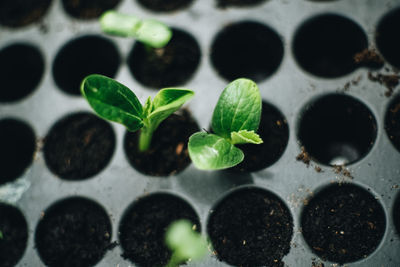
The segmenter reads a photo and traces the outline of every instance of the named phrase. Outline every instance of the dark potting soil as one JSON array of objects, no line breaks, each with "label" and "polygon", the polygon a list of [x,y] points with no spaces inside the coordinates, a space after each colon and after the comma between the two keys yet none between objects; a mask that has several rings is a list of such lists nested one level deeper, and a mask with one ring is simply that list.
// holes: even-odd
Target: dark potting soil
[{"label": "dark potting soil", "polygon": [[167,176],[175,174],[186,168],[191,162],[188,152],[187,144],[190,136],[200,130],[197,124],[186,109],[181,109],[179,113],[173,114],[160,124],[153,136],[151,145],[149,150],[144,152],[139,152],[138,145],[139,131],[135,132],[127,132],[124,139],[124,149],[130,163],[133,167],[142,173],[154,176]]},{"label": "dark potting soil", "polygon": [[235,266],[251,267],[258,266],[283,266],[282,258],[289,252],[291,239],[293,234],[293,220],[290,211],[280,199],[272,193],[259,188],[244,188],[234,192],[223,199],[214,209],[211,213],[208,222],[207,231],[218,258],[226,262]]},{"label": "dark potting soil", "polygon": [[44,149],[44,155],[47,166],[54,173],[63,179],[72,180],[82,180],[93,176],[101,171],[109,162],[113,154],[115,146],[115,135],[109,123],[90,113],[81,112],[72,114],[65,117],[58,121],[50,130],[45,139]]},{"label": "dark potting soil", "polygon": [[28,228],[27,223],[22,213],[17,208],[4,203],[0,203],[0,230],[2,237],[0,237],[0,266],[5,267],[11,267],[15,266],[22,257],[26,248],[27,244],[28,234]]},{"label": "dark potting soil", "polygon": [[3,82],[0,90],[0,102],[10,102],[17,101],[25,97],[33,91],[38,85],[43,75],[44,69],[44,60],[40,51],[34,46],[27,44],[19,43],[15,43],[0,50],[0,80]]},{"label": "dark potting soil", "polygon": [[201,54],[200,48],[193,36],[183,31],[177,29],[173,29],[173,36],[169,43],[163,48],[156,49],[147,47],[140,42],[136,42],[128,58],[128,65],[133,76],[141,83],[146,86],[157,89],[161,89],[163,87],[177,86],[185,84],[192,76],[199,65]]},{"label": "dark potting soil", "polygon": [[62,0],[62,3],[65,10],[69,15],[75,18],[82,19],[94,19],[100,17],[101,14],[106,11],[114,8],[118,5],[121,0]]},{"label": "dark potting soil", "polygon": [[239,78],[245,77],[253,80],[257,82],[261,82],[274,73],[278,68],[282,60],[284,51],[282,41],[278,34],[272,29],[265,25],[256,22],[248,21],[244,21],[225,27],[216,37],[213,42],[211,50],[211,62],[219,74],[224,78],[229,81]]},{"label": "dark potting soil", "polygon": [[47,11],[51,3],[51,0],[2,0],[0,3],[0,24],[9,27],[13,27],[13,28],[25,26],[32,23],[37,21],[43,17]]},{"label": "dark potting soil", "polygon": [[1,150],[0,157],[0,185],[13,181],[23,174],[26,168],[32,163],[36,145],[35,135],[30,126],[21,121],[9,118],[0,120],[0,146]]},{"label": "dark potting soil", "polygon": [[216,0],[217,2],[217,6],[221,8],[229,7],[234,6],[240,7],[251,6],[259,4],[266,1],[267,0]]},{"label": "dark potting soil", "polygon": [[195,229],[200,232],[200,222],[198,216],[191,206],[179,197],[165,193],[156,193],[139,199],[129,206],[122,219],[119,229],[119,237],[123,253],[123,257],[128,259],[142,267],[154,267],[165,266],[171,256],[171,253],[164,243],[165,234],[168,226],[173,222],[180,219],[185,219],[189,220],[195,225]]},{"label": "dark potting soil", "polygon": [[230,169],[234,171],[250,172],[257,171],[272,165],[281,157],[287,145],[289,136],[289,128],[286,119],[277,108],[263,101],[262,106],[262,114],[259,128],[257,132],[263,140],[263,143],[258,145],[252,144],[237,145],[244,153],[245,157],[243,161],[238,165]]},{"label": "dark potting soil", "polygon": [[82,197],[72,197],[60,201],[54,204],[45,211],[37,226],[35,234],[35,243],[40,257],[47,266],[54,267],[80,267],[93,266],[101,260],[107,250],[112,246],[110,242],[111,238],[111,224],[107,214],[102,207],[93,201]]},{"label": "dark potting soil", "polygon": [[351,184],[335,184],[324,189],[308,202],[303,211],[301,217],[301,225],[304,238],[315,254],[323,259],[343,264],[344,263],[356,261],[364,258],[371,254],[379,245],[384,235],[386,224],[385,214],[382,205],[377,201],[373,195],[366,190]]},{"label": "dark potting soil", "polygon": [[398,151],[400,152],[400,94],[396,96],[396,97],[390,104],[386,112],[385,119],[385,129],[388,136],[391,142]]},{"label": "dark potting soil", "polygon": [[94,35],[88,35],[71,40],[63,46],[57,54],[54,61],[52,70],[55,81],[58,87],[66,93],[69,94],[80,96],[80,86],[82,81],[86,76],[94,73],[104,75],[112,78],[115,76],[121,62],[121,59],[117,48],[112,41],[106,38]]},{"label": "dark potting soil", "polygon": [[146,8],[156,12],[168,12],[180,10],[188,7],[193,1],[194,0],[137,0],[140,4]]}]

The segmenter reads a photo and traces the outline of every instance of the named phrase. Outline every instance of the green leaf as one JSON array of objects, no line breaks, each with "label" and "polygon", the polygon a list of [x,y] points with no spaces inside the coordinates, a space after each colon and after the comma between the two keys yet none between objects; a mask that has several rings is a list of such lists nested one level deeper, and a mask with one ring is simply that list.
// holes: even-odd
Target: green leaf
[{"label": "green leaf", "polygon": [[243,160],[244,156],[243,152],[227,140],[219,136],[214,134],[210,134],[202,132],[199,132],[192,135],[189,139],[188,148],[190,157],[195,166],[200,169],[207,170],[223,169],[232,167],[238,164]]},{"label": "green leaf", "polygon": [[3,239],[3,234],[1,230],[0,233],[0,239]]},{"label": "green leaf", "polygon": [[95,112],[101,117],[105,119],[123,124],[131,131],[135,131],[141,128],[143,125],[142,117],[143,113],[142,106],[134,93],[127,87],[108,77],[96,74],[93,74],[86,77],[81,84],[81,92]]},{"label": "green leaf", "polygon": [[258,134],[253,131],[242,130],[238,132],[232,132],[231,135],[231,139],[233,144],[244,144],[248,143],[255,144],[259,144],[263,143],[263,141]]},{"label": "green leaf", "polygon": [[261,113],[261,96],[257,84],[248,79],[241,78],[232,82],[226,87],[222,93],[214,110],[212,121],[212,128],[215,133],[221,136],[229,139],[231,136],[231,132],[238,132],[241,130],[257,130],[259,125]]},{"label": "green leaf", "polygon": [[169,27],[162,23],[158,21],[151,19],[144,19],[138,28],[136,32],[136,39],[152,47],[157,48],[161,48],[167,45],[170,40],[171,40],[172,36],[172,32]]}]

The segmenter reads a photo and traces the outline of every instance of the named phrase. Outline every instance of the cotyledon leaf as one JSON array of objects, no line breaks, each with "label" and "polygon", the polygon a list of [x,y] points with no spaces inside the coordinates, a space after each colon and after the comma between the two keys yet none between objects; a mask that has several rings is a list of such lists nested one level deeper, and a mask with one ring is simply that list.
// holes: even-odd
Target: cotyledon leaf
[{"label": "cotyledon leaf", "polygon": [[263,143],[263,141],[258,134],[253,131],[242,130],[238,132],[232,132],[231,135],[231,140],[233,144],[245,144],[249,143],[254,144],[259,144]]}]

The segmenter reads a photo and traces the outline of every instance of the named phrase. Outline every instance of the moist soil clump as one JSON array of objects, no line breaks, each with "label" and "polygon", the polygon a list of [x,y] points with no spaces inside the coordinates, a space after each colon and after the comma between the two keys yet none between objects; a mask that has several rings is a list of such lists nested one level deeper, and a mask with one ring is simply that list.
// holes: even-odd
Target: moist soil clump
[{"label": "moist soil clump", "polygon": [[107,165],[111,158],[115,147],[115,135],[109,123],[99,118],[92,114],[83,112],[70,115],[60,120],[53,126],[45,139],[44,150],[44,154],[47,165],[51,171],[63,179],[72,180],[82,180],[90,177],[98,173]]},{"label": "moist soil clump", "polygon": [[379,68],[383,67],[384,61],[384,60],[378,53],[376,49],[372,48],[373,49],[367,49],[367,48],[362,51],[354,55],[354,62],[360,65],[367,66],[371,68]]},{"label": "moist soil clump", "polygon": [[365,258],[373,252],[378,246],[385,232],[386,222],[383,208],[379,202],[367,191],[357,186],[349,184],[335,184],[324,189],[308,202],[302,213],[301,218],[302,233],[307,243],[311,248],[313,252],[323,259],[339,263],[341,264],[356,261]]},{"label": "moist soil clump", "polygon": [[13,28],[22,27],[30,24],[39,20],[44,16],[48,9],[51,3],[51,0],[2,0],[0,3],[0,24],[9,27]]},{"label": "moist soil clump", "polygon": [[121,0],[63,0],[62,3],[64,8],[69,15],[75,18],[82,19],[94,19],[100,17],[101,14],[106,11],[114,8],[118,5]]},{"label": "moist soil clump", "polygon": [[110,248],[111,232],[111,224],[107,215],[103,208],[93,201],[80,197],[74,197],[58,202],[45,211],[43,216],[37,226],[35,236],[36,247],[42,260],[47,266],[54,267],[86,267],[93,266],[100,261],[106,251]]},{"label": "moist soil clump", "polygon": [[217,0],[217,5],[219,8],[234,7],[240,7],[251,6],[259,4],[266,1],[267,0]]},{"label": "moist soil clump", "polygon": [[193,1],[194,0],[138,0],[139,3],[144,7],[156,12],[170,12],[180,10],[185,8],[189,6]]},{"label": "moist soil clump", "polygon": [[188,152],[187,144],[190,136],[200,130],[197,124],[186,109],[182,109],[177,113],[173,114],[160,124],[156,131],[154,133],[150,147],[148,151],[140,152],[138,148],[139,131],[135,132],[127,132],[125,136],[124,145],[125,152],[131,165],[139,171],[145,174],[155,176],[167,176],[175,174],[186,168],[191,162]]},{"label": "moist soil clump", "polygon": [[307,165],[307,168],[310,164],[311,160],[311,158],[307,151],[306,151],[304,146],[301,146],[301,152],[296,156],[296,160],[298,161],[302,161],[303,163]]},{"label": "moist soil clump", "polygon": [[387,88],[387,91],[385,92],[385,96],[388,97],[392,96],[395,88],[399,83],[400,81],[400,75],[394,74],[382,74],[380,73],[374,74],[370,72],[368,74],[368,79],[373,82],[377,82]]},{"label": "moist soil clump", "polygon": [[171,256],[171,252],[166,246],[164,242],[165,234],[168,226],[173,222],[180,219],[186,219],[192,222],[196,230],[200,232],[200,224],[198,216],[191,206],[181,199],[173,195],[162,193],[156,193],[139,199],[128,208],[123,217],[119,229],[119,237],[122,249],[124,251],[122,256],[130,260],[139,266],[144,267],[165,266]]},{"label": "moist soil clump", "polygon": [[170,41],[165,47],[156,49],[154,48],[150,48],[139,42],[136,42],[128,59],[128,64],[131,72],[136,79],[144,85],[153,88],[159,89],[163,87],[179,86],[185,84],[192,76],[199,64],[201,52],[196,40],[189,34],[174,28],[172,38]]},{"label": "moist soil clump", "polygon": [[391,102],[385,116],[385,129],[388,136],[393,145],[395,146],[398,151],[400,151],[400,95],[397,95],[395,99]]},{"label": "moist soil clump", "polygon": [[15,266],[22,257],[26,248],[28,236],[28,227],[25,219],[22,213],[16,208],[12,206],[2,203],[0,203],[0,230],[1,234],[0,241],[0,265],[3,267],[11,267]]},{"label": "moist soil clump", "polygon": [[289,210],[281,200],[273,194],[264,190],[255,188],[246,188],[237,191],[229,195],[217,205],[210,215],[207,230],[217,257],[231,265],[240,266],[285,266],[281,259],[290,251],[290,244],[293,233],[293,220]]}]

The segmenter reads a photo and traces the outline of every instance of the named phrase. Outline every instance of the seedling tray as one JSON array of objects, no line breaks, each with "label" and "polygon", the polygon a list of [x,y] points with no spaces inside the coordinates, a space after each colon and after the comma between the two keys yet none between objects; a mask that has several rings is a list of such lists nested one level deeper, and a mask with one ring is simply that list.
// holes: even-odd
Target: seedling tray
[{"label": "seedling tray", "polygon": [[[171,81],[195,91],[196,97],[185,106],[201,129],[209,130],[213,109],[223,88],[239,74],[244,73],[258,81],[265,110],[277,110],[278,117],[271,116],[270,120],[276,120],[278,134],[270,134],[270,139],[283,140],[283,146],[265,145],[272,154],[264,153],[269,165],[250,172],[230,171],[199,171],[191,164],[183,170],[168,176],[145,175],[131,166],[124,150],[125,127],[110,123],[111,141],[100,148],[104,163],[97,171],[70,175],[72,180],[63,179],[47,166],[43,148],[49,140],[48,134],[54,125],[66,116],[80,112],[92,112],[83,98],[76,95],[77,91],[60,90],[72,83],[74,66],[56,71],[56,57],[67,42],[81,38],[89,39],[87,51],[102,51],[102,40],[107,40],[105,46],[111,44],[110,52],[97,54],[103,60],[92,64],[106,67],[98,71],[109,75],[133,89],[143,104],[148,95],[154,96],[157,92],[130,72],[135,58],[131,53],[135,40],[102,35],[96,20],[77,19],[66,13],[61,1],[52,1],[44,16],[39,22],[16,28],[0,26],[0,51],[17,43],[37,49],[44,73],[32,79],[33,91],[5,97],[0,104],[0,120],[12,118],[23,122],[32,129],[36,147],[32,163],[23,163],[27,170],[13,175],[19,178],[0,185],[0,201],[19,208],[28,224],[26,250],[16,266],[43,266],[35,241],[39,222],[50,212],[49,207],[61,200],[74,196],[92,200],[103,207],[111,223],[108,240],[119,242],[120,224],[128,207],[138,199],[149,195],[169,193],[182,199],[193,208],[199,219],[199,228],[205,235],[218,206],[227,195],[251,188],[260,188],[274,199],[283,201],[281,213],[293,218],[286,225],[294,232],[287,237],[289,246],[271,264],[290,266],[336,266],[337,262],[345,262],[345,266],[400,266],[400,239],[398,226],[400,209],[400,155],[399,134],[387,132],[388,125],[394,121],[399,125],[398,109],[400,101],[398,86],[385,83],[385,75],[397,75],[396,70],[399,66],[399,57],[391,52],[389,42],[398,43],[398,23],[380,23],[391,15],[399,17],[400,2],[396,0],[310,1],[289,1],[281,0],[261,1],[250,6],[219,8],[214,0],[196,0],[179,10],[171,12],[155,12],[132,0],[121,0],[114,9],[146,18],[156,18],[177,29],[190,34],[196,42],[200,53],[197,67],[182,80]],[[321,192],[335,202],[340,194],[323,190],[330,187],[337,188],[337,183],[354,185],[361,198],[346,185],[339,192],[350,190],[359,203],[377,203],[373,215],[379,219],[368,226],[377,234],[377,240],[368,253],[355,256],[356,260],[337,256],[335,260],[327,256],[325,248],[307,243],[305,236],[317,230],[302,226],[303,218],[308,226],[317,219],[304,219],[307,207],[313,207],[312,197]],[[385,63],[370,60],[368,64],[355,67],[351,53],[364,46],[366,48],[376,48],[385,57]],[[117,245],[106,252],[96,266],[136,266],[133,262],[122,257],[123,249]],[[211,253],[200,262],[189,262],[187,266],[229,266]],[[317,60],[324,56],[324,51],[329,50],[327,61],[337,58],[343,64],[332,70]],[[216,43],[231,32],[225,27],[237,27],[239,32],[235,39],[219,47]],[[67,59],[82,58],[82,65],[93,63],[83,54],[73,52],[66,55]],[[245,41],[255,36],[265,45],[250,49]],[[318,45],[319,37],[329,34],[333,36],[332,43],[327,43],[325,48]],[[364,231],[354,241],[354,247],[369,243],[363,239]],[[237,40],[245,49],[239,53],[230,49]],[[334,45],[338,33],[344,33],[346,42]],[[230,221],[239,220],[240,212],[232,211]],[[255,62],[245,65],[246,53],[253,57]],[[12,83],[0,89],[2,93],[12,89]],[[323,27],[314,26],[311,20],[327,24]],[[350,53],[350,63],[340,60]],[[33,74],[41,67],[33,66],[29,71]],[[80,175],[91,177],[83,180],[74,179]],[[377,36],[383,39],[381,46],[376,41]],[[0,172],[7,167],[0,162]],[[227,59],[222,55],[225,50],[229,52]],[[385,39],[392,30],[392,38]],[[196,52],[190,57],[196,61]],[[261,28],[261,35],[256,30],[257,26]],[[266,135],[274,130],[265,129]],[[92,162],[89,156],[84,163]],[[242,266],[258,266],[248,263]],[[243,29],[236,25],[242,22]]]}]

